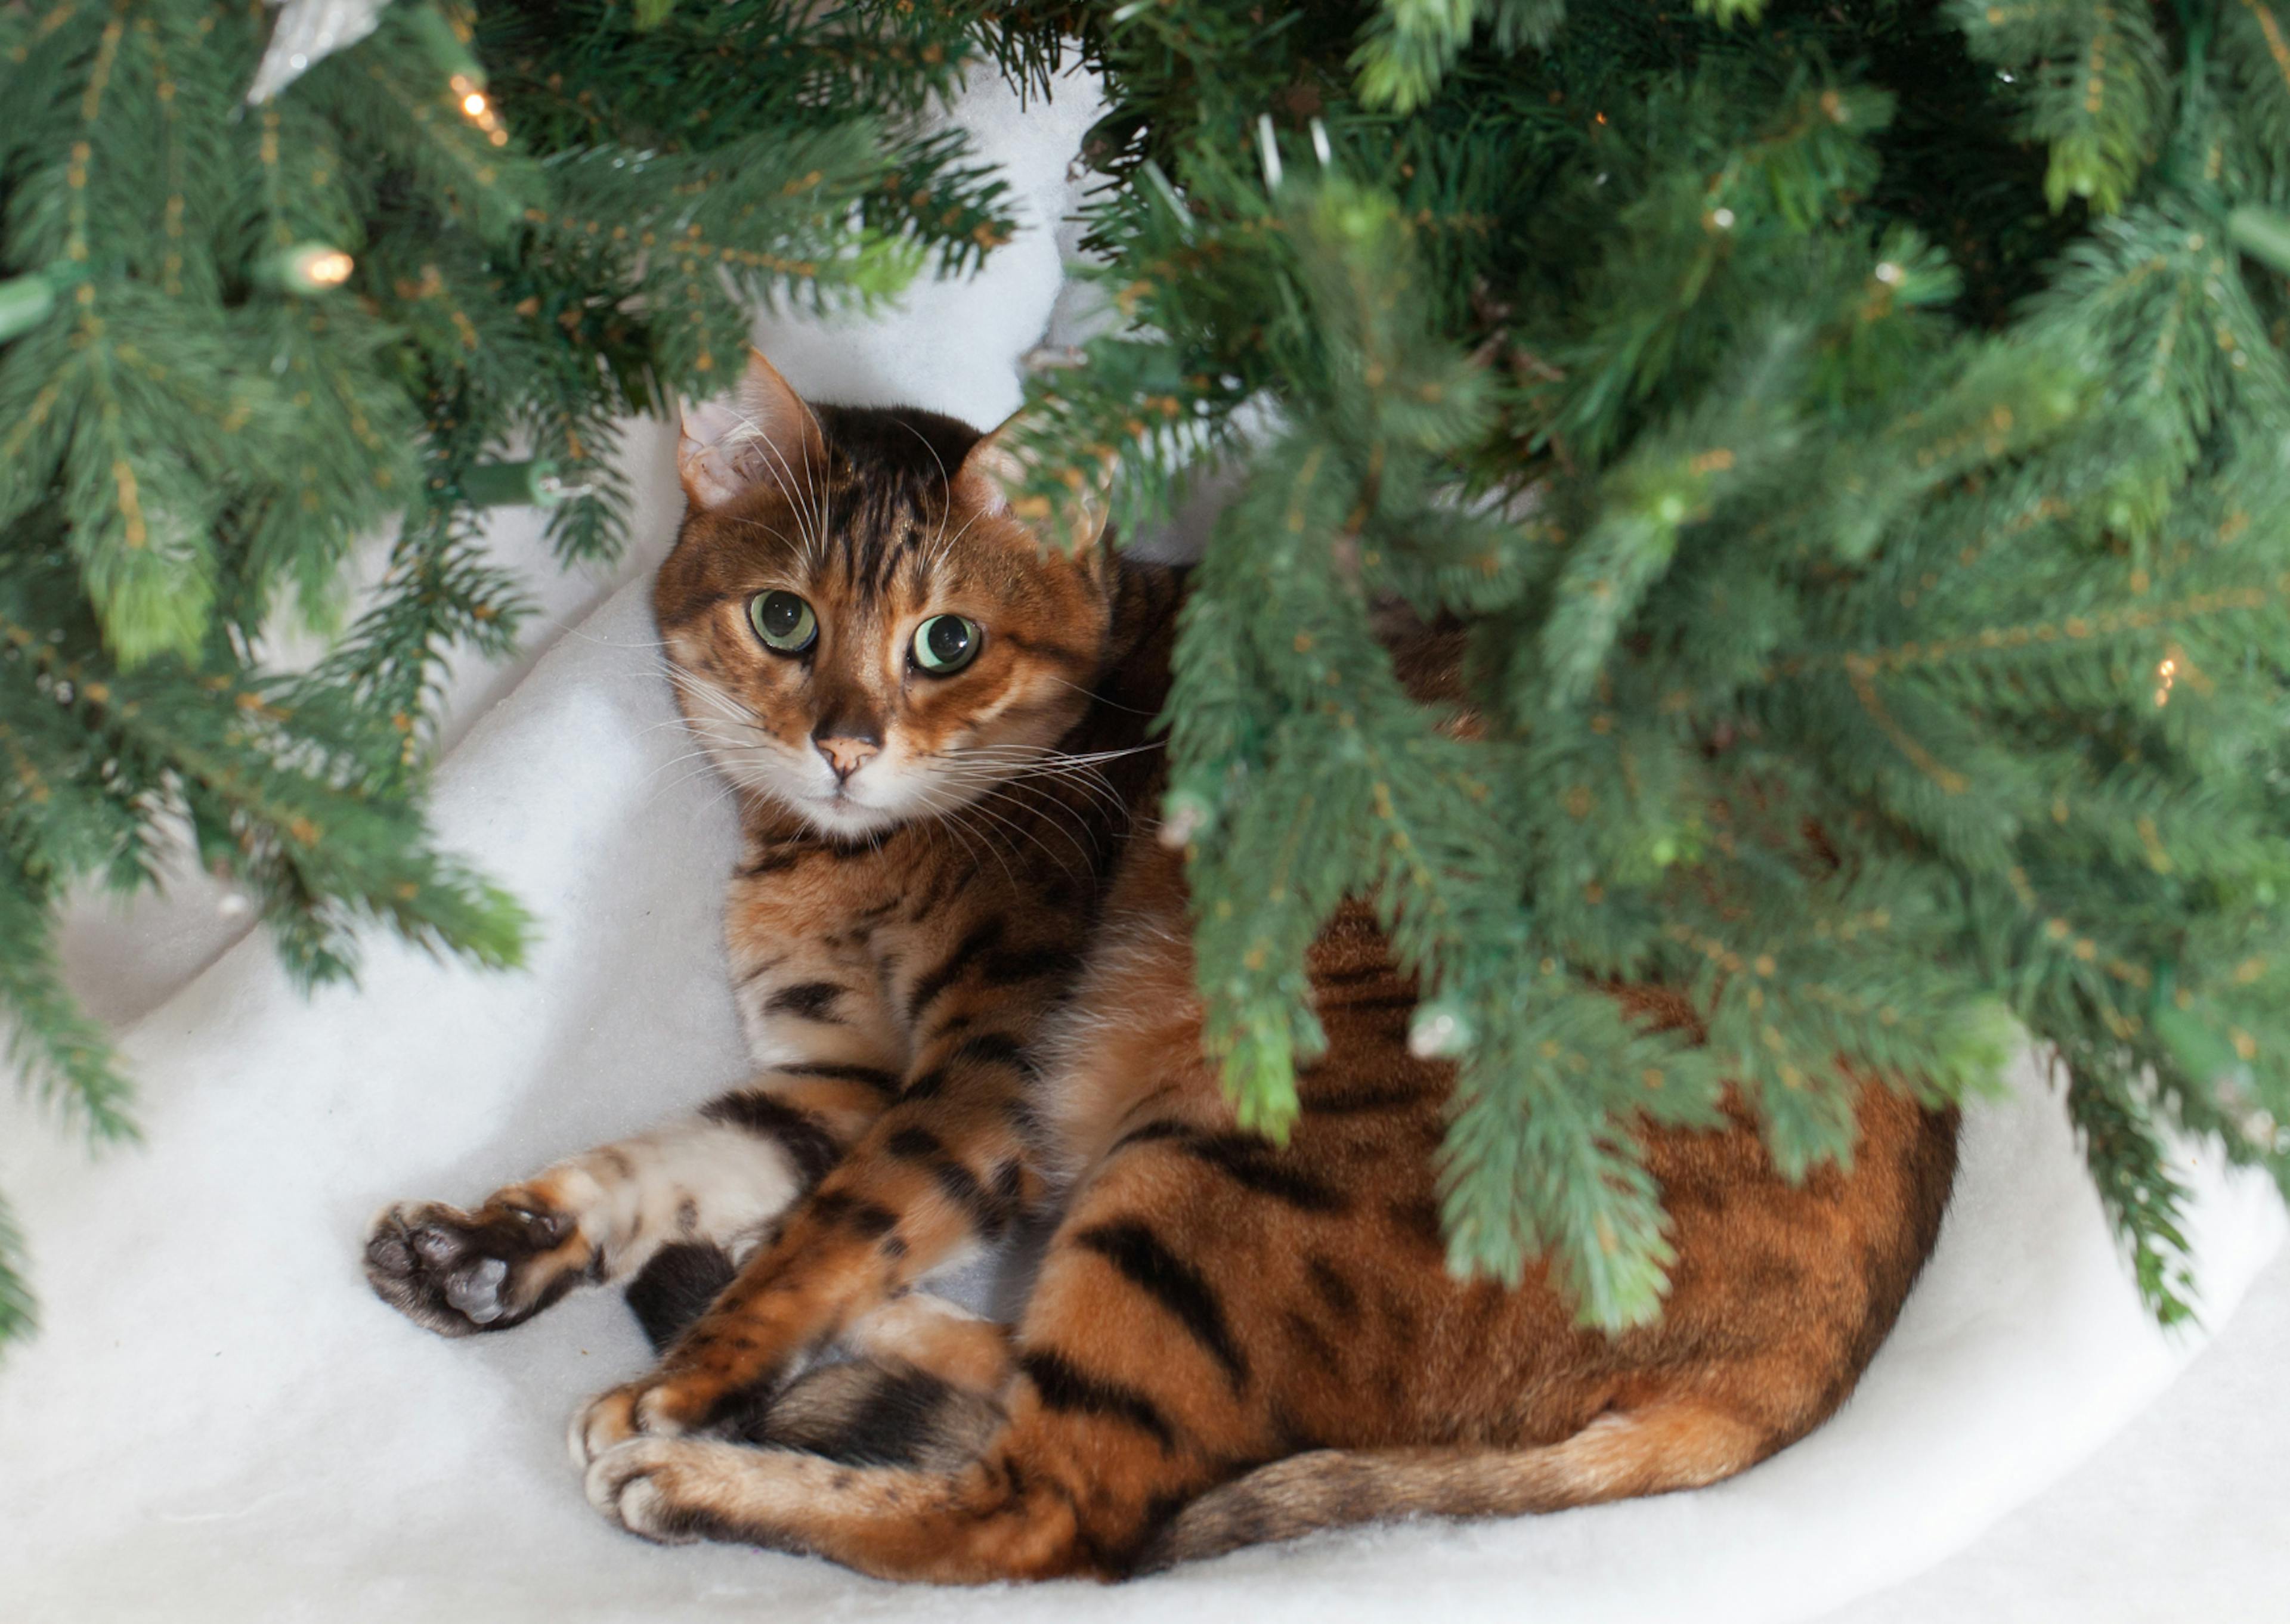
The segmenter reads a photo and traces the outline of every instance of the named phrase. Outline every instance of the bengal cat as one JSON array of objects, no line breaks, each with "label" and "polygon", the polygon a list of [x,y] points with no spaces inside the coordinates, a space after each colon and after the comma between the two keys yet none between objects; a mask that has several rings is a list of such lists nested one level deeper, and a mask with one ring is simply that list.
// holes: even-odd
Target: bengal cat
[{"label": "bengal cat", "polygon": [[[652,1259],[632,1298],[667,1351],[656,1371],[589,1405],[571,1435],[592,1502],[624,1527],[658,1540],[720,1539],[818,1553],[879,1576],[961,1582],[1079,1574],[1107,1578],[1372,1517],[1517,1514],[1709,1484],[1800,1438],[1837,1409],[1890,1327],[1935,1237],[1955,1167],[1955,1120],[1872,1084],[1861,1095],[1855,1160],[1792,1186],[1777,1175],[1745,1113],[1718,1132],[1641,1131],[1677,1254],[1662,1321],[1613,1338],[1583,1330],[1540,1273],[1513,1291],[1445,1273],[1433,1167],[1453,1068],[1407,1051],[1413,990],[1364,909],[1341,912],[1311,952],[1326,1056],[1299,1076],[1303,1113],[1285,1148],[1242,1133],[1202,1049],[1181,859],[1149,838],[1128,842],[1104,898],[1034,856],[1024,873],[959,860],[952,806],[1053,740],[1068,757],[1126,748],[1161,691],[1165,583],[1134,584],[1093,534],[1071,559],[1040,550],[995,494],[1002,452],[941,421],[917,422],[955,474],[933,486],[876,415],[805,412],[760,363],[746,390],[761,463],[686,446],[693,515],[661,582],[661,628],[685,679],[685,712],[756,800],[729,934],[762,1076],[688,1125],[595,1153],[495,1195],[473,1216],[423,1206],[384,1214],[367,1253],[377,1290],[422,1323],[453,1332],[515,1324],[582,1278],[621,1278]],[[928,1269],[1045,1201],[1061,1208],[1021,1324],[1007,1332],[907,1288]],[[874,791],[882,822],[841,808],[842,662],[868,637],[869,738],[885,763],[923,763],[972,747],[976,775],[932,793]],[[893,670],[904,640],[950,612],[973,628],[979,679],[970,692]],[[1103,874],[1122,820],[1061,777],[1045,788]],[[939,578],[893,591],[919,558],[998,585],[999,596],[962,596]],[[1112,796],[1134,806],[1150,783],[1149,756],[1121,757]],[[1682,999],[1628,993],[1647,1020],[1691,1027]],[[1022,730],[1008,720],[1061,685],[1077,697]],[[775,591],[800,596],[818,625],[761,607]],[[837,1340],[861,1358],[803,1373],[805,1362]],[[1034,644],[1077,651],[1047,684]],[[815,636],[810,663],[771,649]],[[831,773],[802,762],[813,736]]]},{"label": "bengal cat", "polygon": [[376,1292],[419,1323],[451,1336],[515,1326],[582,1284],[629,1280],[638,1313],[656,1331],[705,1300],[725,1251],[748,1264],[740,1292],[681,1340],[660,1375],[599,1402],[597,1435],[699,1423],[724,1389],[765,1381],[830,1332],[863,1345],[925,1332],[957,1347],[999,1337],[933,1300],[894,1300],[918,1275],[1005,1232],[1041,1194],[1021,1124],[1043,1017],[1070,983],[1132,808],[1154,774],[1146,729],[1161,701],[1174,577],[1119,556],[1093,527],[1058,549],[1013,517],[1001,482],[1013,465],[1001,444],[933,412],[807,406],[757,354],[731,408],[688,413],[678,458],[688,514],[654,588],[656,620],[685,720],[739,794],[744,848],[725,905],[726,956],[756,1075],[690,1118],[590,1151],[496,1191],[469,1212],[426,1202],[389,1207],[372,1224],[364,1264]]}]

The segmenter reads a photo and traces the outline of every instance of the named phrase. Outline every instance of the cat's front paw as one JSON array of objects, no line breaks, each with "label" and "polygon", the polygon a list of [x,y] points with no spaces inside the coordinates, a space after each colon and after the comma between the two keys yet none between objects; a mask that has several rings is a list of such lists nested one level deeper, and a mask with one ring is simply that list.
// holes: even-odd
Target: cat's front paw
[{"label": "cat's front paw", "polygon": [[568,1435],[568,1450],[575,1467],[585,1471],[605,1453],[640,1437],[673,1438],[696,1428],[715,1396],[692,1391],[672,1376],[655,1375],[611,1389],[593,1399],[574,1416]]},{"label": "cat's front paw", "polygon": [[540,1204],[508,1203],[495,1199],[474,1214],[436,1204],[398,1204],[377,1215],[364,1248],[365,1274],[376,1294],[417,1323],[447,1336],[507,1329],[530,1317],[564,1294],[581,1277],[585,1251],[571,1216]]}]

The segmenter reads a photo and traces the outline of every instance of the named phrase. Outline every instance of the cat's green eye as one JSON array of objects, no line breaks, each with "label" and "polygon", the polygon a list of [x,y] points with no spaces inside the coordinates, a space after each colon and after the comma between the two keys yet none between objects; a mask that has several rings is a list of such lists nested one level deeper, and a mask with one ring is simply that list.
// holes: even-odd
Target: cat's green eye
[{"label": "cat's green eye", "polygon": [[975,657],[982,643],[982,630],[973,622],[959,615],[941,614],[925,620],[917,629],[912,644],[913,661],[923,670],[935,676],[948,676],[966,667]]},{"label": "cat's green eye", "polygon": [[774,590],[757,595],[749,604],[749,619],[759,638],[774,652],[792,655],[806,651],[817,638],[817,620],[812,607],[804,598],[791,592]]}]

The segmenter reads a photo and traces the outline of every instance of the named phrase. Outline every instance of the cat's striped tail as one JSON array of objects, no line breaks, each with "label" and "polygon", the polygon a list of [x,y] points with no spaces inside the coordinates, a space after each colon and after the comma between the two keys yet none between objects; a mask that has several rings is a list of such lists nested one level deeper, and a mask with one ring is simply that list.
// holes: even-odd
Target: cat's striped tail
[{"label": "cat's striped tail", "polygon": [[1789,1440],[1698,1401],[1668,1400],[1637,1411],[1607,1411],[1574,1435],[1552,1444],[1518,1449],[1409,1448],[1361,1451],[1320,1450],[1280,1460],[1211,1491],[1184,1507],[1148,1546],[1140,1572],[1213,1556],[1246,1545],[1292,1539],[1318,1529],[1413,1516],[1469,1518],[1549,1512],[1581,1505],[1705,1485],[1747,1468]]}]

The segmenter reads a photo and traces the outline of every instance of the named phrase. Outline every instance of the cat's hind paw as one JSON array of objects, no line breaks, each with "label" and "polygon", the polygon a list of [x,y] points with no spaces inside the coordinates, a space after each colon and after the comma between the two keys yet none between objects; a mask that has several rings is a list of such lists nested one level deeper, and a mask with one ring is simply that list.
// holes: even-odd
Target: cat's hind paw
[{"label": "cat's hind paw", "polygon": [[377,1295],[417,1323],[449,1337],[505,1329],[532,1316],[563,1295],[581,1277],[580,1261],[566,1254],[582,1249],[570,1215],[541,1208],[490,1202],[475,1215],[436,1204],[397,1204],[379,1213],[369,1230],[364,1251],[364,1273]]},{"label": "cat's hind paw", "polygon": [[677,1440],[637,1439],[606,1451],[588,1468],[583,1484],[587,1496],[596,1510],[629,1532],[661,1543],[685,1543],[700,1537],[674,1496],[672,1485],[677,1475]]},{"label": "cat's hind paw", "polygon": [[792,1453],[751,1448],[709,1439],[640,1437],[606,1451],[587,1468],[583,1486],[591,1505],[609,1520],[633,1533],[661,1543],[685,1543],[699,1540],[781,1545],[788,1541],[771,1533],[769,1508],[802,1488],[802,1467],[825,1465]]}]

